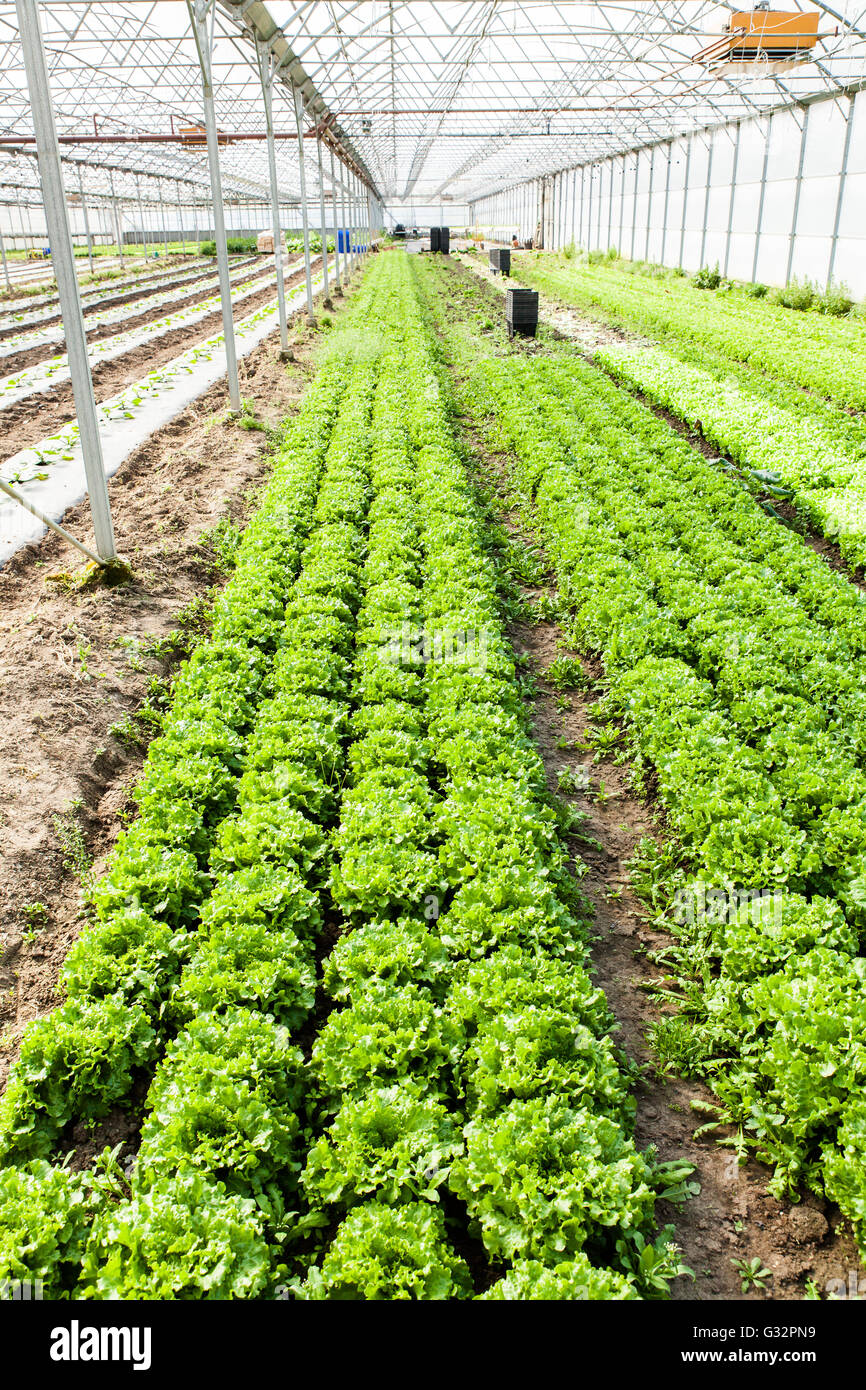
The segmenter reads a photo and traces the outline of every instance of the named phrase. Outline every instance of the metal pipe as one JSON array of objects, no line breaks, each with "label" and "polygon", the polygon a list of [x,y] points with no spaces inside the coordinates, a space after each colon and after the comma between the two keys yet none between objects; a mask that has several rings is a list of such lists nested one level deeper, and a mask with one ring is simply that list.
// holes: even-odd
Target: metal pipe
[{"label": "metal pipe", "polygon": [[268,134],[267,146],[275,265],[277,280],[278,316],[282,352],[288,352],[289,347],[283,266],[283,248],[278,197],[278,185],[273,127],[273,81],[275,73],[267,46],[262,40],[257,38],[256,42],[257,58],[264,103],[266,126]]},{"label": "metal pipe", "polygon": [[752,282],[756,281],[760,246],[761,227],[764,207],[772,126],[772,113],[768,119],[767,124],[758,209],[755,227],[755,241],[753,257],[751,278]]},{"label": "metal pipe", "polygon": [[38,164],[68,356],[68,360],[99,562],[110,562],[117,556],[93,390],[79,289],[75,268],[48,75],[36,0],[16,0],[18,23],[38,152]]},{"label": "metal pipe", "polygon": [[731,194],[730,199],[723,274],[727,278],[729,268],[733,223],[733,218],[736,188],[741,128],[741,122],[738,121],[736,125],[731,183]]},{"label": "metal pipe", "polygon": [[305,165],[302,140],[303,97],[298,89],[294,87],[293,91],[299,144],[299,171],[305,270],[305,276],[308,323],[313,327],[316,323],[314,309],[310,255],[310,245]]},{"label": "metal pipe", "polygon": [[99,566],[105,564],[101,558],[45,514],[37,507],[23,496],[17,492],[4,480],[0,479],[0,491],[19,504],[26,510],[33,515],[45,525],[82,552],[86,557]]},{"label": "metal pipe", "polygon": [[798,168],[795,186],[795,196],[789,240],[785,284],[789,283],[791,278],[800,203],[809,117],[811,107],[807,105],[804,109],[804,116],[800,144]]},{"label": "metal pipe", "polygon": [[1,230],[0,232],[0,259],[2,259],[2,266],[5,282],[7,292],[11,292],[11,285],[4,242]]},{"label": "metal pipe", "polygon": [[828,271],[827,285],[828,289],[832,281],[836,258],[842,209],[847,177],[847,170],[853,124],[855,99],[852,95],[849,99],[849,106],[846,122],[845,135],[839,181]]},{"label": "metal pipe", "polygon": [[[338,223],[338,214],[334,158],[334,150],[329,148],[332,209],[335,238],[335,289],[334,293],[338,296],[342,296],[341,280]],[[345,259],[344,261],[344,274],[345,272]]]},{"label": "metal pipe", "polygon": [[[227,368],[228,389],[231,409],[239,413],[241,403],[231,297],[231,286],[226,236],[212,76],[213,22],[215,0],[187,0],[187,7],[193,28],[202,80],[203,99],[214,221]],[[210,30],[207,22],[211,15]]]},{"label": "metal pipe", "polygon": [[89,223],[88,211],[85,198],[81,168],[79,163],[77,170],[80,198],[84,223],[87,246],[89,269],[90,274],[93,275],[94,271],[92,245],[92,240]]},{"label": "metal pipe", "polygon": [[317,132],[316,145],[318,172],[320,221],[322,248],[323,287],[324,291],[323,302],[326,308],[332,308],[329,291],[327,233],[324,190],[324,180],[321,141]]}]

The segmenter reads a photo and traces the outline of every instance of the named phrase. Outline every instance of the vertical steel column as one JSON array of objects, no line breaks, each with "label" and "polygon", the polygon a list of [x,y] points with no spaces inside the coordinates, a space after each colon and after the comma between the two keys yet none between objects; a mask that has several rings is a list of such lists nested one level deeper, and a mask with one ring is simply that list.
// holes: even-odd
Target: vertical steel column
[{"label": "vertical steel column", "polygon": [[761,228],[764,208],[769,157],[772,128],[772,114],[769,115],[767,123],[758,210],[755,229],[755,243],[753,257],[751,278],[752,282],[756,281],[760,244]]},{"label": "vertical steel column", "polygon": [[119,255],[122,259],[123,252],[122,247],[121,225],[117,199],[114,186],[113,171],[109,170],[109,184],[111,196],[110,201],[110,205],[113,216],[115,235],[117,238]]},{"label": "vertical steel column", "polygon": [[669,207],[670,177],[673,149],[672,141],[667,144],[667,164],[665,184],[665,194],[663,212],[662,242],[661,249],[661,264],[665,265],[665,256]]},{"label": "vertical steel column", "polygon": [[592,215],[594,167],[591,163],[589,166],[589,185],[587,205],[587,251],[592,250]]},{"label": "vertical steel column", "polygon": [[181,247],[181,255],[185,255],[185,232],[182,209],[181,198],[180,181],[176,179],[177,205],[178,209],[179,227]]},{"label": "vertical steel column", "polygon": [[159,193],[160,207],[163,223],[163,238],[166,258],[168,258],[169,252],[169,244],[167,220],[163,189],[161,180],[157,180]]},{"label": "vertical steel column", "polygon": [[347,279],[351,278],[354,270],[351,242],[348,224],[348,212],[346,182],[346,170],[341,161],[340,191],[344,254],[344,272]]},{"label": "vertical steel column", "polygon": [[310,244],[307,200],[303,121],[303,98],[299,89],[293,88],[298,143],[300,191],[305,269],[305,275],[308,323],[314,327],[316,322],[314,311],[310,257]]},{"label": "vertical steel column", "polygon": [[316,146],[319,190],[319,202],[322,248],[322,266],[324,295],[323,303],[326,308],[332,308],[329,290],[327,234],[327,226],[325,206],[324,179],[320,132],[317,125],[316,132]]},{"label": "vertical steel column", "polygon": [[831,284],[835,267],[844,196],[847,179],[847,170],[853,124],[855,98],[853,94],[849,97],[849,105],[846,121],[845,135],[839,181],[828,271],[827,286]]},{"label": "vertical steel column", "polygon": [[117,556],[87,349],[87,344],[64,193],[60,156],[36,0],[16,0],[17,17],[37,147],[38,164],[68,356],[69,367],[98,555],[108,563]]},{"label": "vertical steel column", "polygon": [[607,245],[609,250],[611,245],[613,224],[613,189],[614,167],[614,156],[608,158],[609,172],[609,188],[608,197],[609,201],[608,214],[608,224]]},{"label": "vertical steel column", "polygon": [[710,196],[714,143],[714,138],[711,133],[708,148],[708,157],[706,187],[701,241],[700,266],[704,266],[708,212]]},{"label": "vertical steel column", "polygon": [[239,412],[241,403],[231,297],[231,286],[227,248],[212,74],[213,35],[215,0],[186,0],[192,25],[201,73],[204,111],[214,219],[214,223],[227,368],[228,389],[231,409]]},{"label": "vertical steel column", "polygon": [[140,182],[139,175],[135,174],[135,181],[137,200],[142,232],[144,255],[146,261],[148,254],[148,244],[147,233],[141,196]]},{"label": "vertical steel column", "polygon": [[618,251],[621,256],[624,237],[624,216],[625,194],[626,162],[626,156],[624,152],[621,157],[622,163],[620,182],[620,209]]},{"label": "vertical steel column", "polygon": [[686,141],[686,162],[684,174],[684,190],[680,237],[679,258],[678,262],[679,268],[683,268],[685,234],[686,234],[687,212],[689,192],[689,180],[692,144],[693,137],[689,135]]},{"label": "vertical steel column", "polygon": [[336,181],[334,163],[334,146],[328,145],[328,153],[331,158],[331,212],[334,217],[334,292],[336,296],[341,296],[343,291],[342,286],[342,280],[346,274],[346,254],[345,245],[343,245],[343,275],[339,270],[339,214],[336,205]]},{"label": "vertical steel column", "polygon": [[11,284],[7,261],[5,246],[1,230],[0,233],[0,259],[2,259],[2,266],[6,288],[7,292],[11,292]]},{"label": "vertical steel column", "polygon": [[273,121],[273,85],[278,68],[266,43],[257,37],[256,41],[257,61],[262,90],[265,115],[267,152],[270,189],[272,228],[277,289],[278,311],[281,351],[287,353],[289,348],[283,262],[283,247],[278,198],[278,188]]},{"label": "vertical steel column", "polygon": [[649,258],[651,227],[651,221],[654,181],[654,171],[656,146],[652,145],[650,152],[650,167],[646,224],[645,252],[644,260],[648,262]]},{"label": "vertical steel column", "polygon": [[83,182],[80,163],[76,166],[78,179],[80,200],[82,209],[85,232],[87,246],[89,270],[91,275],[94,273],[92,244],[92,238],[90,230],[88,211],[84,193]]},{"label": "vertical steel column", "polygon": [[632,229],[630,252],[630,260],[634,261],[637,216],[637,202],[639,175],[640,151],[637,151],[635,155],[635,174],[633,192]]},{"label": "vertical steel column", "polygon": [[811,107],[808,105],[803,108],[803,117],[797,174],[795,186],[795,196],[789,240],[785,280],[786,284],[790,282],[792,271],[800,203],[808,128],[809,114]]},{"label": "vertical steel column", "polygon": [[736,128],[731,183],[731,194],[729,202],[728,224],[727,228],[723,275],[727,277],[729,268],[733,221],[739,153],[741,129],[741,122],[737,121]]}]

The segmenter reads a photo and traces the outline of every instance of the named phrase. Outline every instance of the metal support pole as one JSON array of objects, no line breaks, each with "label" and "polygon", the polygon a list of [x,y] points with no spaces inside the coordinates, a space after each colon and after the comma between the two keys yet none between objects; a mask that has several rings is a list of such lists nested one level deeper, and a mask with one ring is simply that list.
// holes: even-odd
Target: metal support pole
[{"label": "metal support pole", "polygon": [[274,253],[277,282],[278,314],[281,350],[288,354],[289,348],[283,264],[283,246],[278,197],[278,185],[273,125],[273,85],[278,67],[265,42],[257,38],[256,43],[259,73],[262,89],[265,114]]},{"label": "metal support pole", "polygon": [[622,161],[620,184],[620,209],[618,249],[619,254],[622,255],[622,249],[624,237],[624,215],[625,193],[626,163],[626,154],[621,155]]},{"label": "metal support pole", "polygon": [[303,114],[303,98],[301,92],[296,88],[293,90],[298,142],[300,190],[305,268],[307,315],[309,324],[314,327],[316,322],[314,311],[310,257],[310,245],[304,149]]},{"label": "metal support pole", "polygon": [[795,186],[795,196],[789,240],[786,269],[785,284],[789,283],[791,278],[799,212],[809,118],[811,108],[808,104],[803,110],[803,118],[797,175]]},{"label": "metal support pole", "polygon": [[185,255],[185,233],[182,209],[180,184],[179,179],[176,183],[178,218],[178,222],[181,246],[181,255]]},{"label": "metal support pole", "polygon": [[670,176],[673,151],[673,145],[672,141],[667,144],[667,165],[665,183],[665,195],[663,209],[662,241],[660,263],[665,265],[665,256],[669,208]]},{"label": "metal support pole", "polygon": [[682,216],[680,233],[679,268],[683,269],[684,251],[684,245],[687,221],[687,213],[689,190],[689,179],[692,143],[692,137],[688,136],[686,142],[686,162],[684,176],[684,187]]},{"label": "metal support pole", "polygon": [[2,266],[6,288],[7,292],[11,292],[11,284],[6,255],[4,240],[0,230],[0,259],[2,259]]},{"label": "metal support pole", "polygon": [[340,187],[342,219],[344,239],[344,266],[347,279],[352,276],[354,268],[352,257],[351,239],[349,235],[347,201],[346,194],[346,185],[344,176],[341,172]]},{"label": "metal support pole", "polygon": [[645,251],[644,260],[648,262],[649,258],[651,227],[651,221],[653,194],[654,178],[655,152],[656,147],[652,146],[650,153],[650,167],[646,224]]},{"label": "metal support pole", "polygon": [[334,292],[337,297],[342,296],[339,250],[339,240],[338,227],[339,223],[333,147],[329,147],[332,209],[335,245],[335,287]]},{"label": "metal support pole", "polygon": [[16,502],[33,515],[43,524],[79,550],[89,559],[97,565],[102,565],[103,561],[92,551],[44,513],[5,481],[0,478],[0,491]]},{"label": "metal support pole", "polygon": [[754,284],[756,279],[760,246],[761,229],[765,199],[772,126],[772,114],[768,117],[767,124],[758,209],[755,228],[755,241],[753,257],[751,279]]},{"label": "metal support pole", "polygon": [[635,154],[635,173],[633,193],[632,230],[630,252],[630,259],[634,261],[637,216],[637,200],[639,176],[640,150]]},{"label": "metal support pole", "polygon": [[706,236],[711,184],[711,175],[713,158],[714,140],[711,133],[708,149],[708,157],[705,200],[701,242],[700,265],[703,268],[706,243]]},{"label": "metal support pole", "polygon": [[37,147],[38,164],[68,356],[68,361],[98,554],[101,561],[110,562],[117,556],[91,377],[87,353],[87,344],[63,186],[61,164],[36,0],[16,0],[17,17]]},{"label": "metal support pole", "polygon": [[739,153],[741,129],[741,122],[737,121],[736,126],[731,183],[731,194],[730,198],[723,275],[727,277],[729,268],[733,221]]},{"label": "metal support pole", "polygon": [[168,258],[169,252],[169,242],[167,220],[163,189],[161,180],[158,180],[160,207],[163,223],[163,238],[166,258]]},{"label": "metal support pole", "polygon": [[93,275],[94,271],[92,245],[92,239],[90,229],[88,211],[84,193],[83,181],[81,171],[81,167],[79,163],[77,170],[80,199],[82,210],[86,238],[89,268],[90,275]]},{"label": "metal support pole", "polygon": [[231,297],[231,287],[226,237],[212,75],[213,31],[215,0],[186,0],[193,30],[201,73],[209,168],[211,184],[216,245],[227,368],[228,388],[231,410],[240,411],[241,403]]},{"label": "metal support pole", "polygon": [[115,235],[117,239],[119,256],[122,258],[122,248],[121,227],[118,206],[113,177],[113,172],[109,169],[109,183],[111,195],[110,202],[110,206],[113,216]]},{"label": "metal support pole", "polygon": [[855,99],[853,94],[849,99],[849,105],[846,121],[846,126],[834,222],[828,271],[827,286],[831,284],[835,267],[842,210],[848,170],[848,162],[853,124],[854,108]]},{"label": "metal support pole", "polygon": [[145,224],[144,212],[141,197],[140,182],[139,177],[136,173],[135,179],[136,191],[140,222],[141,222],[144,257],[147,260],[148,254],[148,245],[147,232]]},{"label": "metal support pole", "polygon": [[323,286],[324,292],[323,303],[325,307],[332,308],[329,291],[327,236],[327,227],[325,206],[323,166],[320,135],[317,128],[316,135],[316,144],[318,175],[320,220],[322,249]]}]

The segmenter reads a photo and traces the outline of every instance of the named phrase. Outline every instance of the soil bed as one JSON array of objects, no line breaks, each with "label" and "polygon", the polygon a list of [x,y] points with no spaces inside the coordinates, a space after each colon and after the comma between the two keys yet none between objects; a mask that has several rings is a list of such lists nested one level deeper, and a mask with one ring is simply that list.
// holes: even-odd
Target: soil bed
[{"label": "soil bed", "polygon": [[[659,1075],[647,1041],[648,1030],[662,1013],[648,991],[662,982],[662,974],[647,956],[671,942],[668,934],[653,927],[630,888],[627,862],[641,836],[665,839],[663,808],[633,792],[629,764],[617,765],[616,755],[584,751],[599,688],[561,693],[544,675],[553,660],[564,653],[579,656],[590,687],[602,674],[597,658],[569,650],[555,621],[513,622],[507,631],[516,653],[528,659],[536,681],[536,693],[529,700],[532,725],[551,791],[580,811],[585,821],[572,860],[583,892],[594,909],[596,936],[591,950],[598,981],[619,1024],[618,1040],[643,1073],[637,1088],[636,1140],[641,1146],[654,1145],[662,1160],[683,1159],[693,1164],[702,1190],[682,1208],[659,1204],[659,1221],[673,1224],[685,1264],[695,1272],[695,1282],[683,1276],[671,1285],[675,1300],[802,1300],[808,1278],[823,1291],[829,1279],[844,1279],[862,1263],[847,1225],[833,1205],[809,1193],[796,1205],[778,1201],[765,1190],[770,1172],[755,1160],[739,1167],[731,1151],[706,1138],[696,1141],[692,1134],[703,1118],[692,1110],[692,1102],[711,1103],[711,1092],[697,1080]],[[523,505],[515,505],[508,456],[489,452],[479,431],[464,416],[463,431],[480,482],[510,536],[546,560]],[[757,1255],[773,1273],[764,1290],[743,1291],[733,1260],[749,1260]],[[550,571],[544,589],[519,583],[529,602],[546,593],[553,606],[559,599]],[[472,310],[462,292],[448,296],[449,321],[465,318]],[[559,774],[569,768],[583,789],[567,796],[558,790]],[[529,355],[545,352],[543,341],[515,341],[512,349]],[[466,280],[467,271],[454,270],[455,280]]]},{"label": "soil bed", "polygon": [[[222,311],[218,309],[205,318],[170,331],[152,343],[145,342],[131,348],[129,352],[111,361],[94,363],[91,372],[97,404],[107,400],[149,372],[157,369],[207,337],[222,330]],[[76,417],[71,381],[67,380],[25,398],[0,412],[8,455],[36,444],[58,431]],[[275,283],[237,305],[238,313],[244,317],[277,297]],[[286,291],[290,291],[303,281],[304,272],[302,268],[286,279]]]},{"label": "soil bed", "polygon": [[[170,676],[172,661],[149,653],[149,646],[181,628],[201,629],[210,595],[225,579],[208,536],[223,518],[242,525],[271,469],[267,435],[261,429],[245,429],[227,415],[228,400],[224,378],[132,454],[109,483],[118,550],[131,561],[135,579],[129,586],[85,592],[45,582],[49,573],[77,566],[75,554],[52,534],[18,552],[0,572],[0,667],[5,715],[0,733],[0,823],[5,851],[0,869],[0,1039],[0,1082],[4,1082],[25,1024],[53,1008],[58,970],[83,923],[81,875],[101,871],[130,805],[129,794],[144,758],[146,739],[131,716],[142,706],[152,676]],[[264,425],[275,426],[294,411],[313,373],[311,354],[318,337],[299,322],[292,329],[295,361],[281,363],[276,332],[240,363],[241,390]],[[91,537],[87,502],[68,511],[63,522],[74,536]]]}]

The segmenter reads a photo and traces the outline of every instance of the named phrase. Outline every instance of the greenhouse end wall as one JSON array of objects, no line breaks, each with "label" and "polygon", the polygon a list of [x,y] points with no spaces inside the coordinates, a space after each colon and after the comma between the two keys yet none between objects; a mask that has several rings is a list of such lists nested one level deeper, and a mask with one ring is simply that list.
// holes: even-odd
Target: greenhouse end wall
[{"label": "greenhouse end wall", "polygon": [[695,132],[513,186],[471,204],[471,223],[487,235],[501,239],[534,237],[542,226],[544,247],[557,250],[572,243],[590,249],[615,247],[621,255],[693,270],[714,264],[732,278],[781,286],[792,278],[807,278],[820,285],[843,282],[857,299],[866,295],[866,92],[859,90],[772,111],[766,115]]}]

